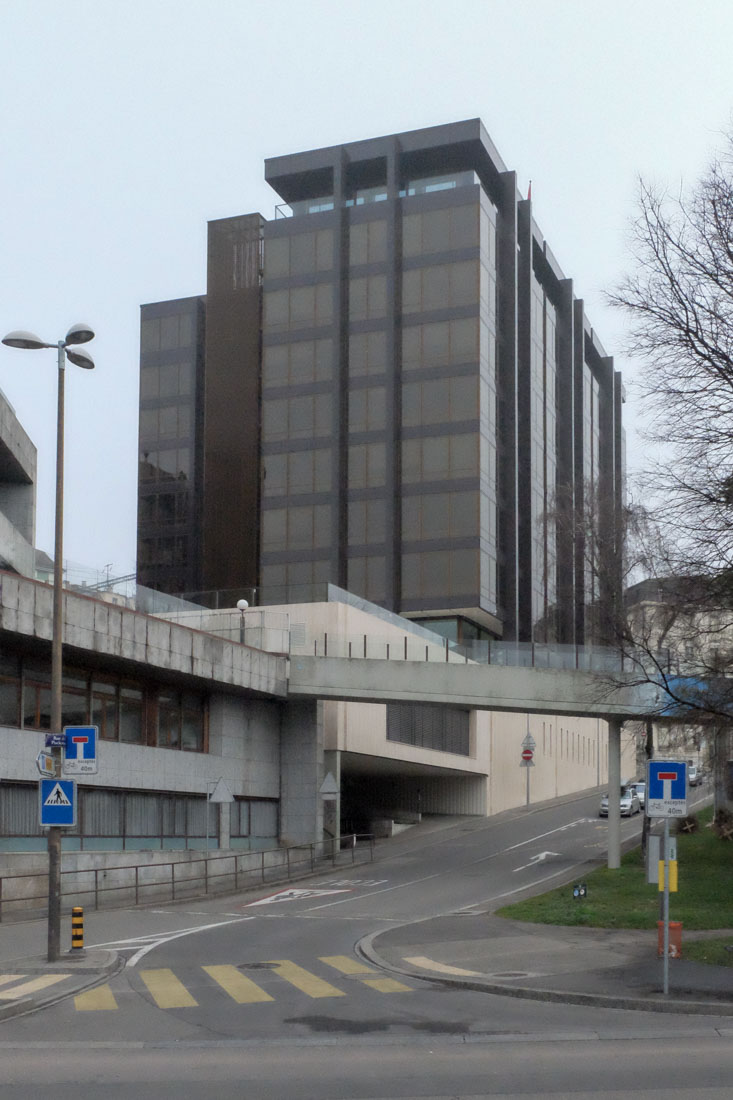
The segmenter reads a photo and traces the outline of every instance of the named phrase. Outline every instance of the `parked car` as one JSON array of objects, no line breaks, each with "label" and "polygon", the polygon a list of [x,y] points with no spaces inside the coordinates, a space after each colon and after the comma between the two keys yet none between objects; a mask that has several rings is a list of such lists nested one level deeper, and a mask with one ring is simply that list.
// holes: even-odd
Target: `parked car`
[{"label": "parked car", "polygon": [[688,764],[688,782],[690,786],[694,786],[698,785],[700,778],[700,771],[697,765],[693,764]]},{"label": "parked car", "polygon": [[643,810],[645,803],[645,797],[646,785],[645,781],[639,781],[633,784],[633,786],[636,792],[641,807]]},{"label": "parked car", "polygon": [[[635,789],[631,786],[621,787],[620,796],[620,811],[621,815],[630,817],[634,814],[639,813],[641,808],[640,801]],[[599,817],[608,817],[608,793],[604,793],[599,808]]]}]

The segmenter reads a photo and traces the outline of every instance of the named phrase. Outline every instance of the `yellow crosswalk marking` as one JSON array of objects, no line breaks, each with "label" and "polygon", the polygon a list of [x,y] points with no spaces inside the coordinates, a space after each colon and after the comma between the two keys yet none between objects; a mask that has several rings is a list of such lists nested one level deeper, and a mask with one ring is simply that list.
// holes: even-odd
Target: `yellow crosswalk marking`
[{"label": "yellow crosswalk marking", "polygon": [[434,971],[440,973],[462,976],[481,976],[480,972],[456,967],[441,963],[424,956],[417,956],[413,957],[404,957],[404,961],[416,966]]},{"label": "yellow crosswalk marking", "polygon": [[324,956],[319,960],[347,975],[364,975],[373,974],[376,972],[362,963],[348,956]]},{"label": "yellow crosswalk marking", "polygon": [[411,988],[391,978],[364,978],[362,983],[379,992],[384,993],[411,992]]},{"label": "yellow crosswalk marking", "polygon": [[45,988],[49,987],[69,977],[69,973],[63,973],[59,974],[52,974],[42,975],[36,978],[23,983],[0,993],[0,999],[11,1000],[24,995],[33,993]]},{"label": "yellow crosswalk marking", "polygon": [[74,999],[75,1007],[77,1011],[87,1011],[114,1010],[118,1008],[116,1000],[111,990],[109,985],[105,983],[93,989],[87,991],[78,995]]},{"label": "yellow crosswalk marking", "polygon": [[197,1002],[189,993],[185,987],[167,967],[162,969],[144,970],[140,972],[141,977],[158,1006],[162,1008],[172,1008],[193,1007],[197,1006]]},{"label": "yellow crosswalk marking", "polygon": [[291,984],[313,998],[338,997],[346,995],[340,990],[289,960],[270,960],[269,964],[274,966],[274,972]]},{"label": "yellow crosswalk marking", "polygon": [[348,956],[327,956],[319,957],[321,961],[347,975],[359,977],[363,983],[379,992],[386,993],[412,991],[411,988],[391,978],[379,977],[370,977],[370,975],[377,975],[378,972],[355,959]]},{"label": "yellow crosswalk marking", "polygon": [[273,1001],[272,997],[255,983],[245,976],[235,967],[231,965],[220,965],[216,966],[204,966],[203,970],[207,973],[239,1004]]},{"label": "yellow crosswalk marking", "polygon": [[[245,975],[235,965],[203,965],[202,970],[239,1005],[272,1002],[275,998]],[[157,1006],[163,1009],[197,1007],[198,1003],[170,968],[140,970],[140,976]],[[290,960],[280,959],[266,963],[278,977],[312,998],[343,997],[346,993]],[[381,993],[413,992],[411,988],[391,978],[379,976],[379,972],[348,956],[323,956],[320,961],[346,975],[355,977],[364,984]],[[118,1010],[118,1004],[108,982],[74,997],[74,1002],[77,1012]],[[8,999],[28,993],[69,976],[68,974],[46,976],[13,988],[0,996]],[[21,979],[23,975],[2,975],[0,984],[7,984],[11,981]]]},{"label": "yellow crosswalk marking", "polygon": [[0,975],[0,986],[5,985],[9,983],[21,980],[25,975],[19,974],[8,974],[4,975]]}]

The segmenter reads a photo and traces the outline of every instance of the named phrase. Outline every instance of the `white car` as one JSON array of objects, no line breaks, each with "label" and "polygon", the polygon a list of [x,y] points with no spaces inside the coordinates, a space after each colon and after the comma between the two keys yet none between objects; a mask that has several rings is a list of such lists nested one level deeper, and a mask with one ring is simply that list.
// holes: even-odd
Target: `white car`
[{"label": "white car", "polygon": [[[620,796],[620,810],[621,816],[626,816],[630,817],[634,814],[639,813],[641,808],[640,801],[635,789],[629,786],[621,789]],[[603,795],[599,808],[599,817],[608,817],[608,793]]]},{"label": "white car", "polygon": [[641,807],[643,810],[645,803],[645,797],[646,785],[645,781],[640,781],[633,784],[635,790]]}]

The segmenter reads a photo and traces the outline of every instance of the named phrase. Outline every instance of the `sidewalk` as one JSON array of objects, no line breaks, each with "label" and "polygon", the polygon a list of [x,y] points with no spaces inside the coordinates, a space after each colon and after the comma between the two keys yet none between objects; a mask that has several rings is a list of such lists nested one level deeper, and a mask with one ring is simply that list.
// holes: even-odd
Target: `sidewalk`
[{"label": "sidewalk", "polygon": [[101,983],[121,969],[125,960],[114,951],[99,949],[71,952],[63,949],[59,961],[49,963],[45,954],[29,954],[46,943],[46,922],[0,924],[0,1021],[47,1007],[67,997],[76,995]]},{"label": "sidewalk", "polygon": [[[364,938],[358,948],[373,963],[409,977],[426,978],[453,986],[529,999],[631,1009],[714,1015],[733,1015],[733,969],[684,960],[685,934],[682,941],[683,958],[669,960],[669,995],[663,996],[663,960],[657,957],[657,931],[614,930],[553,926],[511,921],[484,911],[446,915],[396,927]],[[721,930],[711,933],[688,933],[687,939],[727,935]]]}]

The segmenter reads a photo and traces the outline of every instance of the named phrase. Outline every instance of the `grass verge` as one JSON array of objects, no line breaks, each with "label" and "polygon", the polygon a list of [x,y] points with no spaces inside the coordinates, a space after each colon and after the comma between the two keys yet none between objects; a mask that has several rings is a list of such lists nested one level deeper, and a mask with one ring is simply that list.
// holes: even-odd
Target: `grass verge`
[{"label": "grass verge", "polygon": [[[660,918],[660,894],[656,885],[647,884],[640,848],[625,854],[619,870],[598,869],[586,876],[587,896],[584,900],[573,899],[572,884],[499,909],[498,915],[513,919],[547,924],[630,929],[653,929]],[[712,817],[712,809],[708,808],[697,815],[701,826],[695,834],[678,836],[679,891],[670,895],[670,920],[681,921],[687,931],[720,929],[733,927],[733,843],[720,840],[708,826]],[[733,961],[733,952],[721,952],[730,957],[726,965]]]},{"label": "grass verge", "polygon": [[733,936],[729,935],[725,937],[694,941],[687,941],[683,943],[683,958],[691,960],[720,966],[733,967]]}]

